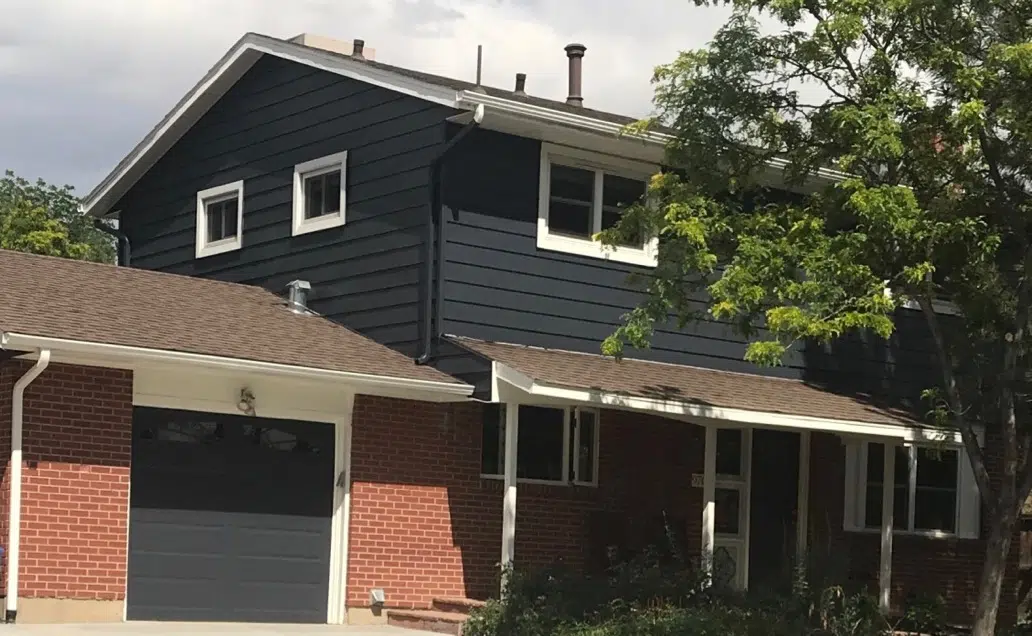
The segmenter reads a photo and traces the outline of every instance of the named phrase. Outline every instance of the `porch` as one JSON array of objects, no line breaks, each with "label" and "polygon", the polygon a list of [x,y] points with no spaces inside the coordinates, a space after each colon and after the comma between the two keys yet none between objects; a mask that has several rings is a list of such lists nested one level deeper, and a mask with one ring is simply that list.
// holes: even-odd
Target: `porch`
[{"label": "porch", "polygon": [[[585,569],[602,567],[621,551],[632,552],[653,538],[665,540],[672,528],[687,550],[711,575],[743,589],[783,589],[791,583],[794,565],[802,560],[818,563],[840,582],[853,581],[877,593],[883,612],[898,610],[911,595],[942,595],[956,618],[967,616],[973,604],[982,550],[977,490],[958,436],[923,426],[905,415],[794,382],[634,361],[618,363],[600,357],[489,343],[462,343],[493,361],[493,399],[498,404],[484,407],[482,477],[500,480],[502,512],[501,563],[531,566],[540,543],[541,487],[559,483],[573,492],[595,488],[601,492],[586,496],[602,504],[585,514],[581,534]],[[630,431],[618,422],[634,419],[639,425]],[[525,507],[516,503],[525,491],[532,497]],[[648,384],[658,372],[665,382]],[[579,495],[563,493],[561,499],[576,499]],[[906,548],[894,555],[894,542]],[[820,416],[822,408],[839,417]],[[571,382],[571,370],[583,379]]]}]

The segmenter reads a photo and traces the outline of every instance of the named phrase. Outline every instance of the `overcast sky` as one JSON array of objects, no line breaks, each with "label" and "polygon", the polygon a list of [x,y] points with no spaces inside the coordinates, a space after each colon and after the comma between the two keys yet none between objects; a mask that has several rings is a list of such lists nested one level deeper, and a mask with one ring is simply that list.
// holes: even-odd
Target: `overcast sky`
[{"label": "overcast sky", "polygon": [[705,45],[726,15],[726,10],[695,8],[689,0],[4,0],[0,28],[0,170],[12,169],[23,176],[74,185],[83,196],[134,146],[239,37],[249,30],[281,38],[307,32],[343,39],[363,38],[383,62],[461,78],[474,78],[477,44],[484,44],[484,83],[508,88],[517,72],[528,73],[527,92],[545,97],[565,98],[565,44],[576,41],[588,46],[584,66],[585,105],[640,116],[650,111],[652,67],[673,60],[678,51]]}]

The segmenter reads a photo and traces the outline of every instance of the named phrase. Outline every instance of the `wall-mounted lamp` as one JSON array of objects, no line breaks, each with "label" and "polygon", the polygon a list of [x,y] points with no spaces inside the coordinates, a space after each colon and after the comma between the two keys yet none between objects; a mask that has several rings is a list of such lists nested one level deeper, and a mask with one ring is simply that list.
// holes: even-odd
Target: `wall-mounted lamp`
[{"label": "wall-mounted lamp", "polygon": [[252,391],[249,388],[245,387],[240,390],[240,397],[237,405],[238,409],[247,415],[252,416],[256,416],[255,405],[255,397]]}]

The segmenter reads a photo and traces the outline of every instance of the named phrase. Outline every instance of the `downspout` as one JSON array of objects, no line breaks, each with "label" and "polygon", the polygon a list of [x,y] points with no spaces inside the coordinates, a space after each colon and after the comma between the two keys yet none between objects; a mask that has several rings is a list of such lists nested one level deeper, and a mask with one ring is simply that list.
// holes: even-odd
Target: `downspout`
[{"label": "downspout", "polygon": [[11,479],[9,503],[9,521],[6,562],[7,573],[5,623],[15,623],[17,613],[21,510],[22,480],[23,414],[23,401],[25,389],[48,367],[51,356],[50,349],[39,349],[37,363],[15,382],[12,397],[10,475]]},{"label": "downspout", "polygon": [[101,219],[98,218],[94,220],[94,227],[99,230],[113,237],[118,241],[117,260],[117,265],[129,267],[130,263],[131,253],[129,240],[127,235],[119,229],[111,227]]},{"label": "downspout", "polygon": [[[428,212],[426,226],[426,235],[427,247],[424,273],[425,277],[425,299],[423,321],[423,339],[420,355],[414,360],[417,365],[427,365],[432,358],[433,337],[439,336],[443,290],[442,276],[444,259],[444,251],[443,247],[445,218],[441,211],[440,188],[441,174],[445,158],[471,131],[479,126],[484,116],[484,106],[481,104],[476,106],[471,120],[454,136],[446,144],[430,163],[430,179],[428,191]],[[436,272],[438,278],[435,295],[434,276]],[[437,222],[435,232],[435,218]]]}]

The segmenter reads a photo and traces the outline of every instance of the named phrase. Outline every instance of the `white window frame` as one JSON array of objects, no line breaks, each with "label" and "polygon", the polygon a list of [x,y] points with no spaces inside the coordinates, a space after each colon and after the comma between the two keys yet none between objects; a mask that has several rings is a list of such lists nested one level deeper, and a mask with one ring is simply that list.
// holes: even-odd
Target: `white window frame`
[{"label": "white window frame", "polygon": [[595,177],[592,216],[592,236],[601,230],[603,198],[603,174],[628,178],[640,179],[647,185],[652,175],[659,171],[659,166],[542,142],[539,181],[539,203],[537,237],[537,248],[649,267],[657,266],[658,237],[648,237],[641,248],[622,246],[611,247],[605,246],[599,241],[550,233],[549,222],[551,165],[555,164],[594,171]]},{"label": "white window frame", "polygon": [[[555,409],[563,411],[562,479],[554,480],[518,477],[516,482],[521,483],[560,486],[574,486],[597,487],[599,482],[600,410],[595,408],[557,406],[549,404],[520,404],[524,406]],[[571,428],[574,424],[574,414],[580,412],[589,412],[594,414],[595,430],[594,446],[592,451],[593,479],[587,481],[579,479],[579,425],[574,430],[574,447],[570,449],[570,438]],[[499,411],[499,420],[497,424],[499,429],[498,453],[499,474],[481,473],[480,477],[486,479],[504,479],[504,465],[505,415],[507,406],[503,404]],[[569,478],[571,466],[574,472],[574,478]]]},{"label": "white window frame", "polygon": [[[292,207],[292,235],[295,236],[324,230],[344,225],[346,217],[346,192],[347,150],[298,164],[294,166]],[[309,219],[305,219],[305,202],[304,179],[327,174],[337,171],[340,173],[340,202],[338,212]]]},{"label": "white window frame", "polygon": [[[201,258],[224,253],[240,249],[242,245],[244,194],[244,181],[240,180],[199,191],[196,195],[196,223],[195,258]],[[228,200],[234,196],[237,201],[237,231],[235,236],[209,242],[207,238],[208,221],[207,214],[207,204],[219,200]]]},{"label": "white window frame", "polygon": [[[913,444],[905,446],[909,454],[909,482],[907,486],[908,519],[893,519],[893,534],[941,538],[979,539],[981,522],[980,507],[980,497],[966,450],[960,444]],[[958,460],[954,528],[954,532],[914,529],[917,467],[917,449],[921,447],[958,452]],[[870,443],[881,444],[880,440],[850,441],[846,447],[846,475],[844,513],[844,529],[853,532],[879,533],[880,527],[866,527],[867,462]]]}]

